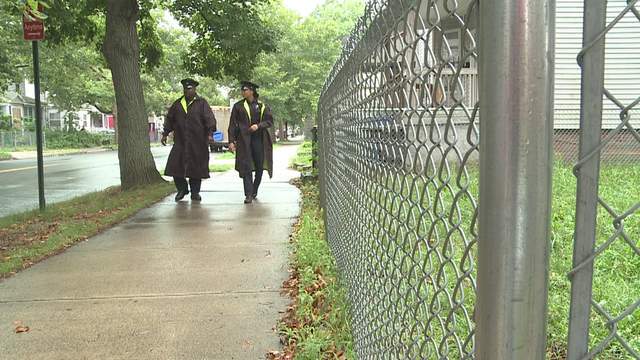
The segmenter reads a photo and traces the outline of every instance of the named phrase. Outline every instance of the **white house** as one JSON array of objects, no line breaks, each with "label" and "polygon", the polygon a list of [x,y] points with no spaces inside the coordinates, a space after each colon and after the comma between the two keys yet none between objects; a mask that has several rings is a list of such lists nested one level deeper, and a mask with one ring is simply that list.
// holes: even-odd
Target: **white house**
[{"label": "white house", "polygon": [[[459,0],[456,11],[444,9],[442,3],[437,1],[438,11],[428,7],[428,1],[423,1],[419,10],[409,14],[407,23],[399,23],[396,33],[385,37],[384,45],[376,47],[376,54],[368,58],[361,67],[360,80],[364,79],[370,95],[386,94],[381,105],[387,108],[418,108],[426,104],[430,107],[449,106],[460,102],[472,110],[479,97],[478,86],[477,46],[478,6],[470,7],[472,0]],[[556,129],[579,129],[581,74],[576,58],[582,47],[583,0],[556,0],[555,125]],[[628,105],[640,97],[640,19],[629,11],[620,22],[606,36],[605,86],[623,105]],[[612,129],[620,124],[620,110],[612,101],[604,100],[603,129]],[[611,22],[627,5],[627,1],[608,1],[607,22]],[[640,129],[640,106],[636,106],[632,113],[632,124],[636,129]],[[385,27],[371,26],[369,32],[363,36],[381,37],[379,31]],[[395,4],[390,2],[386,11],[392,11]],[[454,75],[460,67],[460,75]],[[399,52],[404,56],[396,56]]]}]

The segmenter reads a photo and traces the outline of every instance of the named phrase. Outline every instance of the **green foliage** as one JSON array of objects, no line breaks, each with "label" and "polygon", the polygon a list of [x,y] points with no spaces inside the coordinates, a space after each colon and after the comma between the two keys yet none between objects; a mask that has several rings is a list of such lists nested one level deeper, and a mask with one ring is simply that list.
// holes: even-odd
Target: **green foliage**
[{"label": "green foliage", "polygon": [[0,115],[0,130],[10,130],[11,128],[11,116],[9,115]]},{"label": "green foliage", "polygon": [[277,121],[284,121],[301,126],[303,119],[315,119],[319,96],[325,80],[342,49],[342,39],[347,36],[364,10],[364,0],[349,0],[343,1],[329,0],[317,9],[307,18],[303,20],[282,6],[281,2],[276,2],[269,16],[284,34],[277,45],[278,50],[273,54],[263,54],[255,73],[255,79],[264,89],[261,93],[262,98],[271,105]]},{"label": "green foliage", "polygon": [[97,134],[84,131],[46,131],[45,136],[47,149],[74,149],[109,146],[115,144],[114,135],[106,134]]},{"label": "green foliage", "polygon": [[276,42],[279,36],[278,32],[265,21],[261,15],[262,11],[267,11],[268,0],[231,1],[227,0],[174,0],[169,7],[171,11],[182,26],[192,31],[197,37],[190,47],[187,57],[186,66],[189,72],[217,79],[227,76],[242,79],[249,78],[256,63],[256,59],[260,53],[274,51]]},{"label": "green foliage", "polygon": [[298,151],[295,157],[291,160],[290,167],[294,168],[301,169],[307,166],[312,166],[312,142],[304,142]]},{"label": "green foliage", "polygon": [[52,94],[49,99],[60,109],[68,111],[76,110],[84,104],[91,104],[104,113],[112,113],[115,99],[111,74],[107,68],[102,56],[97,52],[93,46],[78,42],[67,42],[56,46],[46,46],[42,49],[41,74],[43,87]]},{"label": "green foliage", "polygon": [[12,157],[10,153],[9,152],[1,151],[0,152],[0,160],[10,160]]},{"label": "green foliage", "polygon": [[306,360],[329,359],[355,359],[350,326],[349,304],[347,300],[347,293],[339,277],[336,264],[328,244],[325,240],[323,219],[319,204],[318,181],[311,181],[303,184],[301,188],[303,195],[302,211],[298,228],[293,237],[293,266],[298,275],[297,291],[298,295],[295,302],[293,318],[285,319],[285,323],[280,326],[280,331],[288,340],[290,344],[296,343],[296,359]]},{"label": "green foliage", "polygon": [[3,39],[0,43],[0,93],[7,88],[9,84],[19,81],[26,70],[25,65],[30,69],[31,59],[31,48],[30,43],[22,39],[22,17],[21,8],[17,6],[14,1],[0,3],[0,39]]},{"label": "green foliage", "polygon": [[29,132],[34,132],[36,131],[36,127],[35,120],[32,118],[22,118],[22,129]]}]

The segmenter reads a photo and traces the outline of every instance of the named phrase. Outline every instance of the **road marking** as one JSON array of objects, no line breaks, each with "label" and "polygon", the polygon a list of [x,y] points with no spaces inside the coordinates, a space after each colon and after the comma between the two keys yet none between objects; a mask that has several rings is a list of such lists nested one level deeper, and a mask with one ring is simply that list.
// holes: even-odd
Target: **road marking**
[{"label": "road marking", "polygon": [[[5,173],[15,172],[25,170],[37,169],[37,166],[32,166],[28,167],[18,168],[14,169],[0,170],[0,174]],[[51,164],[49,165],[45,165],[42,167],[48,167],[57,165],[61,165],[59,164]]]}]

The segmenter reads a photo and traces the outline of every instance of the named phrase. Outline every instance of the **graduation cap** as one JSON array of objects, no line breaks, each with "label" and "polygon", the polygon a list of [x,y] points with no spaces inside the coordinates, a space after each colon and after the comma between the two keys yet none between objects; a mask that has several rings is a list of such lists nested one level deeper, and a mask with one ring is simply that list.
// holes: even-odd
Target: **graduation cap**
[{"label": "graduation cap", "polygon": [[183,87],[188,89],[191,88],[197,87],[199,84],[199,82],[195,80],[190,78],[186,78],[186,79],[181,80],[181,85],[182,83]]},{"label": "graduation cap", "polygon": [[259,86],[249,81],[242,81],[241,84],[241,88],[242,90],[249,89],[254,91],[255,92],[259,87]]}]

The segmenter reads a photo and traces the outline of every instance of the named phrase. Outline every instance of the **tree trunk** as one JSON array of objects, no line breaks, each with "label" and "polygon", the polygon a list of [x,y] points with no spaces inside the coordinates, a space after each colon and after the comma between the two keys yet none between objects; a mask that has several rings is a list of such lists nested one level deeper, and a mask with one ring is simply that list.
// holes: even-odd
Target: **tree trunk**
[{"label": "tree trunk", "polygon": [[285,129],[284,140],[287,141],[289,136],[288,134],[289,134],[288,126],[288,122],[285,122]]},{"label": "tree trunk", "polygon": [[278,128],[279,138],[278,140],[282,142],[283,141],[285,140],[285,136],[284,132],[283,123],[282,121],[278,121]]},{"label": "tree trunk", "polygon": [[311,129],[313,128],[314,124],[314,120],[313,116],[308,118],[304,118],[303,121],[303,128],[304,140],[307,141],[311,141],[312,139]]},{"label": "tree trunk", "polygon": [[119,140],[118,131],[118,116],[117,105],[115,102],[113,105],[113,111],[114,127],[115,143],[118,144],[118,138]]},{"label": "tree trunk", "polygon": [[151,153],[148,134],[148,121],[145,109],[143,90],[140,74],[139,56],[140,52],[136,25],[139,17],[139,8],[137,0],[108,0],[106,15],[106,34],[103,49],[104,54],[112,74],[117,107],[118,156],[119,158],[121,185],[124,190],[153,183],[162,181]]}]

